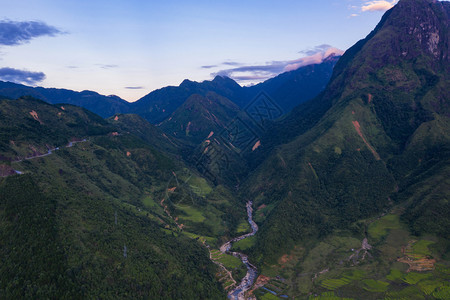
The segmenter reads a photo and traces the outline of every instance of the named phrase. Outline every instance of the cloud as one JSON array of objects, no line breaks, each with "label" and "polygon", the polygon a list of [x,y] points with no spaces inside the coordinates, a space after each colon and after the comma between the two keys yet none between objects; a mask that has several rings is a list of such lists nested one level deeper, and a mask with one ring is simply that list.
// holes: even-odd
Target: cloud
[{"label": "cloud", "polygon": [[361,11],[363,12],[370,11],[386,11],[390,9],[395,5],[397,1],[390,1],[392,2],[381,0],[376,0],[374,1],[368,1],[361,7]]},{"label": "cloud", "polygon": [[351,14],[349,17],[351,18],[356,17],[360,16],[358,15],[360,14]]},{"label": "cloud", "polygon": [[12,68],[4,67],[6,68],[0,68],[0,79],[6,81],[17,83],[30,85],[34,85],[39,82],[43,81],[46,77],[44,73],[42,72],[35,72],[24,70],[20,70]]},{"label": "cloud", "polygon": [[144,89],[144,87],[140,86],[127,86],[129,87],[125,87],[125,89],[129,89],[134,90]]},{"label": "cloud", "polygon": [[315,54],[295,60],[291,61],[285,66],[284,71],[292,71],[297,69],[303,66],[314,64],[318,64],[324,61],[324,60],[332,55],[341,55],[345,52],[341,50],[330,46],[329,48],[323,51],[315,53]]},{"label": "cloud", "polygon": [[202,69],[209,69],[218,67],[218,65],[204,65],[206,66],[201,66]]},{"label": "cloud", "polygon": [[306,55],[311,56],[318,53],[323,52],[329,49],[330,48],[332,48],[332,46],[327,44],[323,44],[310,48],[308,48],[304,50],[299,51],[300,54],[302,54]]},{"label": "cloud", "polygon": [[113,64],[95,64],[98,66],[103,69],[108,69],[117,68],[120,66]]},{"label": "cloud", "polygon": [[242,65],[242,63],[236,62],[223,62],[222,65],[234,66],[238,66]]},{"label": "cloud", "polygon": [[203,69],[207,69],[218,68],[220,66],[241,66],[244,64],[237,62],[230,61],[226,61],[216,65],[205,65],[200,67]]},{"label": "cloud", "polygon": [[[300,67],[312,64],[317,64],[322,62],[331,55],[342,55],[343,51],[325,44],[317,46],[298,52],[307,56],[295,60],[285,61],[275,61],[269,62],[263,65],[257,65],[243,66],[237,62],[238,67],[220,70],[210,74],[214,77],[219,76],[229,77],[239,82],[250,83],[260,82],[273,77],[283,72],[296,70]],[[220,65],[229,65],[224,63],[223,63]]]},{"label": "cloud", "polygon": [[263,65],[243,66],[234,68],[221,70],[215,73],[210,74],[213,76],[220,76],[233,78],[234,80],[241,81],[261,81],[275,76],[283,71],[286,63],[282,62],[270,62],[269,64]]},{"label": "cloud", "polygon": [[43,22],[39,21],[35,21],[17,22],[6,20],[2,20],[0,23],[0,45],[13,46],[22,44],[27,43],[34,38],[42,36],[54,36],[58,34],[62,34],[63,32],[56,28],[48,25]]}]

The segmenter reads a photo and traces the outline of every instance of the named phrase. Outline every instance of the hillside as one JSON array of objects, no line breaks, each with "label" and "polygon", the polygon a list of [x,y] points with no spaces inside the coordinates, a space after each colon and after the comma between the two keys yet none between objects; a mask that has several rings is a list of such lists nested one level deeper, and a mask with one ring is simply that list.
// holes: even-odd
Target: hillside
[{"label": "hillside", "polygon": [[450,135],[448,106],[449,92],[448,3],[419,0],[404,0],[386,13],[375,30],[348,50],[337,63],[331,80],[325,91],[315,99],[295,109],[292,113],[273,125],[273,129],[262,141],[272,140],[273,151],[244,185],[243,195],[255,199],[255,205],[260,209],[258,222],[260,227],[254,246],[249,250],[255,260],[262,266],[276,262],[281,255],[299,247],[309,249],[317,240],[321,240],[339,230],[348,230],[356,221],[389,211],[395,205],[401,203],[403,208],[401,215],[414,234],[432,234],[446,240],[449,236],[448,203],[448,170]]},{"label": "hillside", "polygon": [[241,88],[236,82],[229,78],[225,78],[218,76],[211,81],[205,81],[200,83],[187,80],[185,80],[177,87],[171,86],[156,90],[152,92],[135,102],[131,106],[131,112],[139,114],[151,123],[159,123],[168,117],[188,99],[192,94],[197,94],[205,96],[208,92],[214,92],[233,101],[237,101],[241,95]]},{"label": "hillside", "polygon": [[[244,221],[243,210],[224,187],[210,187],[207,182],[180,162],[159,151],[147,142],[153,139],[148,132],[141,138],[126,130],[125,124],[140,123],[132,117],[119,115],[117,120],[107,121],[84,109],[69,105],[55,106],[30,98],[24,98],[17,100],[0,100],[1,149],[0,214],[1,257],[9,258],[1,264],[0,291],[7,298],[39,297],[58,298],[70,297],[91,298],[129,298],[176,299],[185,298],[224,299],[224,291],[215,278],[217,267],[210,261],[207,249],[192,237],[208,236],[208,242],[214,247],[219,238],[233,234],[239,224]],[[207,216],[210,221],[205,223],[189,217],[192,210],[199,216]]]},{"label": "hillside", "polygon": [[117,126],[121,131],[132,134],[138,137],[156,148],[161,151],[165,153],[170,153],[176,155],[180,154],[182,149],[184,145],[181,141],[171,137],[167,135],[160,129],[156,125],[151,124],[140,116],[135,114],[117,114],[107,119],[111,124]]},{"label": "hillside", "polygon": [[210,92],[203,96],[196,94],[191,96],[168,118],[158,125],[164,132],[180,139],[187,140],[194,144],[198,144],[207,138],[210,133],[220,131],[237,116],[240,111],[239,107],[229,100],[214,93]]},{"label": "hillside", "polygon": [[31,96],[49,103],[54,104],[62,103],[75,105],[83,107],[103,117],[109,117],[117,113],[127,113],[129,110],[129,103],[126,101],[116,96],[107,96],[101,95],[95,92],[89,91],[76,92],[71,90],[51,88],[33,87],[8,82],[0,81],[0,95],[4,97],[15,99],[25,96]]},{"label": "hillside", "polygon": [[450,299],[450,41],[449,36],[450,2],[430,0],[399,0],[397,5],[386,12],[375,29],[340,56],[331,55],[322,62],[284,73],[252,87],[242,87],[230,78],[218,76],[211,81],[197,82],[185,80],[177,87],[166,87],[152,92],[134,103],[88,91],[35,88],[0,81],[0,299],[34,298],[157,299],[226,299],[227,295],[245,294],[245,299]]}]

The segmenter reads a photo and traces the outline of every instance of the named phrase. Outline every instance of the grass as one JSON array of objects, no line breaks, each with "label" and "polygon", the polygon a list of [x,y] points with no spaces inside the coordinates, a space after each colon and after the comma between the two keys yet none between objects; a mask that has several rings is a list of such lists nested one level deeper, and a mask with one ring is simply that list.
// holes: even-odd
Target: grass
[{"label": "grass", "polygon": [[386,276],[386,279],[392,281],[397,281],[402,280],[403,276],[403,273],[399,270],[395,269],[391,269],[390,273]]},{"label": "grass", "polygon": [[230,268],[238,268],[242,265],[242,261],[238,258],[231,255],[226,254],[222,254],[217,260],[218,261],[224,265],[227,269]]},{"label": "grass", "polygon": [[176,208],[182,210],[186,215],[179,216],[180,219],[185,220],[191,221],[193,222],[200,223],[204,221],[206,219],[200,211],[190,206],[186,205],[176,205]]},{"label": "grass", "polygon": [[250,248],[255,244],[256,240],[256,236],[252,236],[234,243],[233,244],[233,249],[240,250],[246,250]]},{"label": "grass", "polygon": [[197,234],[185,231],[182,231],[183,234],[193,239],[197,239],[197,237],[199,241],[204,242],[206,241],[208,244],[212,245],[216,243],[217,241],[217,239],[213,237],[206,236],[202,236]]},{"label": "grass", "polygon": [[387,235],[389,230],[394,229],[401,229],[402,225],[400,223],[399,217],[400,216],[391,214],[385,216],[374,222],[369,225],[368,230],[370,237],[377,241],[378,241]]},{"label": "grass", "polygon": [[265,300],[279,300],[280,298],[274,295],[269,292],[270,293],[267,293],[261,296],[260,299]]},{"label": "grass", "polygon": [[344,300],[349,300],[352,298],[342,298],[338,296],[336,296],[334,292],[325,292],[318,296],[311,296],[307,299],[312,300],[339,300],[346,299]]},{"label": "grass", "polygon": [[430,273],[424,273],[410,272],[405,275],[402,280],[407,283],[411,285],[415,285],[417,283],[422,280],[427,279],[433,275]]},{"label": "grass", "polygon": [[150,196],[147,196],[142,199],[142,203],[143,203],[145,207],[150,209],[159,207],[159,205],[154,201],[153,200]]},{"label": "grass", "polygon": [[192,176],[187,182],[194,193],[201,197],[204,197],[210,194],[213,190],[213,189],[207,182],[204,178],[196,177],[197,176]]},{"label": "grass", "polygon": [[425,299],[425,297],[421,295],[421,293],[417,286],[409,286],[399,291],[395,291],[389,292],[386,293],[385,299],[406,299],[410,300],[417,299]]},{"label": "grass", "polygon": [[245,220],[241,222],[238,226],[236,230],[237,233],[246,233],[251,231],[250,225],[249,224],[247,220]]},{"label": "grass", "polygon": [[364,285],[366,286],[362,287],[366,290],[370,292],[385,292],[387,289],[389,285],[389,283],[372,279],[366,279],[368,280],[363,280]]},{"label": "grass", "polygon": [[435,290],[442,288],[446,285],[445,284],[443,281],[429,280],[426,280],[422,281],[417,284],[420,289],[427,295],[431,295]]},{"label": "grass", "polygon": [[358,280],[362,279],[365,275],[365,272],[362,270],[358,270],[358,269],[350,272],[346,272],[344,273],[344,277],[351,280]]},{"label": "grass", "polygon": [[434,297],[438,299],[450,299],[450,288],[449,286],[445,286],[436,291],[432,293],[433,297]]},{"label": "grass", "polygon": [[330,290],[334,290],[351,283],[351,280],[347,278],[341,278],[339,279],[326,279],[321,282],[320,285]]},{"label": "grass", "polygon": [[419,240],[419,241],[415,243],[412,247],[413,253],[419,255],[423,256],[427,256],[431,255],[431,252],[428,247],[430,245],[435,243],[433,241],[425,240]]}]

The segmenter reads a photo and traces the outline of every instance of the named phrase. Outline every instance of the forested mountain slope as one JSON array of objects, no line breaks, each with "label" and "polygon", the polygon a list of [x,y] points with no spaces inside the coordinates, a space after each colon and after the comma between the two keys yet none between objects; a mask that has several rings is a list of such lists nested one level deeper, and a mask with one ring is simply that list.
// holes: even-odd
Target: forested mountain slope
[{"label": "forested mountain slope", "polygon": [[278,146],[246,183],[244,195],[256,199],[256,205],[267,205],[273,208],[262,223],[254,251],[261,260],[274,259],[283,251],[308,238],[325,236],[337,228],[344,228],[358,219],[374,215],[403,200],[408,202],[404,216],[418,232],[432,232],[444,237],[449,234],[448,203],[448,166],[450,140],[449,85],[448,3],[420,0],[404,0],[386,13],[375,30],[348,50],[337,63],[332,79],[324,93],[308,103],[297,108],[273,127],[265,139]]},{"label": "forested mountain slope", "polygon": [[[216,266],[210,261],[207,249],[198,242],[184,234],[159,203],[166,196],[174,175],[186,172],[186,166],[154,148],[151,144],[118,126],[119,120],[107,121],[84,109],[69,105],[55,106],[30,98],[14,100],[0,100],[1,151],[0,208],[0,254],[1,258],[0,293],[5,298],[121,298],[182,299],[224,299],[224,291],[215,278]],[[184,193],[190,193],[190,186],[183,186]],[[229,228],[225,219],[220,228]],[[226,207],[227,199],[222,199],[221,206]]]}]

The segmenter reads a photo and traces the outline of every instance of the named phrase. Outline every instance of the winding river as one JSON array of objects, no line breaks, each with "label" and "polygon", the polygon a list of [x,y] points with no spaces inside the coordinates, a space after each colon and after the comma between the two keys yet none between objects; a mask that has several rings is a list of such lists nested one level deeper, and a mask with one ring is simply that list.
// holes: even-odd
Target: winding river
[{"label": "winding river", "polygon": [[255,235],[258,230],[258,226],[253,220],[252,216],[253,210],[252,205],[252,201],[248,201],[246,205],[248,218],[248,221],[253,231],[239,237],[233,239],[227,242],[220,247],[220,252],[230,254],[241,259],[241,261],[245,264],[247,268],[247,272],[245,276],[242,280],[240,284],[228,293],[228,299],[239,300],[245,299],[243,294],[252,287],[257,275],[257,268],[248,261],[248,257],[244,254],[239,252],[230,252],[233,243],[242,240],[251,236]]}]

